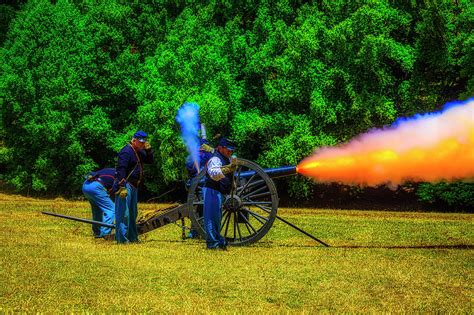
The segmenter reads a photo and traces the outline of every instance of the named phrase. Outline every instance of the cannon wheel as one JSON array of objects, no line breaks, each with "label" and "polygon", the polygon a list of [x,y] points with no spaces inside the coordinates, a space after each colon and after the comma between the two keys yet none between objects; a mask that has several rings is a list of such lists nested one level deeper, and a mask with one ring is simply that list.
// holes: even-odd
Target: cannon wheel
[{"label": "cannon wheel", "polygon": [[[221,234],[225,237],[229,245],[236,246],[242,246],[251,244],[261,239],[268,231],[271,227],[276,217],[278,205],[278,196],[276,188],[273,181],[264,171],[260,166],[253,162],[243,159],[238,159],[238,166],[234,176],[234,183],[230,195],[223,195],[222,206]],[[205,237],[203,210],[203,202],[202,187],[206,171],[205,167],[193,181],[189,189],[187,205],[193,226],[201,235]]]}]

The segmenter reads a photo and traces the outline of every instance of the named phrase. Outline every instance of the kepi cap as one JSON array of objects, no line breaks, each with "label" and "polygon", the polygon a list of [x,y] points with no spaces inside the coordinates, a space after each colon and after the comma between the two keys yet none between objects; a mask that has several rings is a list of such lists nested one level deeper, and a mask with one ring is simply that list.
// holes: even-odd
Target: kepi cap
[{"label": "kepi cap", "polygon": [[228,150],[235,151],[236,147],[236,145],[234,141],[230,139],[226,138],[221,138],[218,144],[218,146],[226,147]]},{"label": "kepi cap", "polygon": [[137,131],[133,136],[134,139],[135,137],[138,141],[142,142],[146,142],[147,140],[148,134],[141,130]]}]

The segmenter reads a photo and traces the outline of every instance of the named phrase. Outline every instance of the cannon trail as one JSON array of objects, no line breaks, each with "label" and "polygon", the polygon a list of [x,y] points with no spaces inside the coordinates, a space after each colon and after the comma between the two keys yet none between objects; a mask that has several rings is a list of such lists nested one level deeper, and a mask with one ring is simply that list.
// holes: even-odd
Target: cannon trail
[{"label": "cannon trail", "polygon": [[303,160],[296,168],[299,173],[321,182],[335,182],[373,186],[383,184],[397,185],[407,181],[422,181],[429,182],[461,180],[474,180],[474,97],[464,102],[459,101],[446,104],[442,111],[400,119],[390,126],[382,129],[375,129],[356,137],[347,143],[334,147],[321,148],[316,150],[313,155]]}]

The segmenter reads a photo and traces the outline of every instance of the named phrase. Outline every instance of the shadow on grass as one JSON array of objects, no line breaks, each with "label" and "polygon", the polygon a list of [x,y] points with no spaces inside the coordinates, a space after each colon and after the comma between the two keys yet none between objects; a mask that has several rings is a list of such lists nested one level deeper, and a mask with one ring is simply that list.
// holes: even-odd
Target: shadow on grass
[{"label": "shadow on grass", "polygon": [[171,244],[176,243],[190,245],[198,245],[204,243],[204,241],[202,240],[184,240],[178,239],[174,240],[162,239],[141,239],[141,242],[144,243],[164,243]]},{"label": "shadow on grass", "polygon": [[391,245],[385,246],[387,245],[351,245],[333,246],[333,248],[351,248],[355,249],[360,248],[373,248],[396,249],[468,249],[466,250],[474,249],[474,245],[461,244],[458,244],[454,245],[400,245],[402,246],[395,245]]},{"label": "shadow on grass", "polygon": [[[474,245],[470,244],[463,244],[441,245],[340,245],[325,247],[321,245],[317,244],[312,245],[304,244],[288,244],[272,242],[264,242],[260,241],[260,242],[247,246],[230,246],[233,247],[243,247],[266,248],[278,247],[301,248],[313,248],[317,247],[324,248],[332,248],[361,249],[451,249],[470,250],[474,249]],[[191,246],[202,245],[204,242],[204,240],[196,239],[176,240],[152,239],[142,241],[144,242],[169,243],[167,244],[176,243],[185,244]]]},{"label": "shadow on grass", "polygon": [[470,250],[474,249],[474,245],[468,244],[437,245],[379,245],[330,245],[328,248],[318,244],[311,245],[305,244],[280,244],[272,242],[260,242],[257,244],[250,245],[253,247],[260,247],[267,248],[278,247],[301,248],[319,248],[354,249],[453,249]]}]

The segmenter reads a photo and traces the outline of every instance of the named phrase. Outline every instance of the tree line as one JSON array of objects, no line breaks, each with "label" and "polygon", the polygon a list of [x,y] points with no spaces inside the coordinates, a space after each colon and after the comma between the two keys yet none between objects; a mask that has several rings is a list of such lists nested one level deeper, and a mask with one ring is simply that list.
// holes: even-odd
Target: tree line
[{"label": "tree line", "polygon": [[[201,119],[211,136],[220,134],[232,137],[239,145],[238,155],[257,162],[264,167],[296,164],[318,147],[342,143],[371,128],[389,125],[398,118],[440,109],[445,102],[457,99],[466,99],[474,94],[474,7],[470,0],[372,1],[224,0],[192,1],[64,1],[30,0],[0,5],[2,16],[0,99],[1,105],[0,153],[1,180],[23,192],[47,194],[78,194],[85,172],[114,165],[116,153],[138,128],[150,133],[156,161],[147,171],[147,189],[158,194],[185,178],[184,160],[187,152],[180,138],[175,116],[180,105],[187,101],[199,103]],[[417,184],[415,193],[426,202],[442,202],[451,206],[473,207],[473,183]],[[288,180],[288,190],[296,197],[311,198],[316,186],[309,180],[295,177]]]}]

